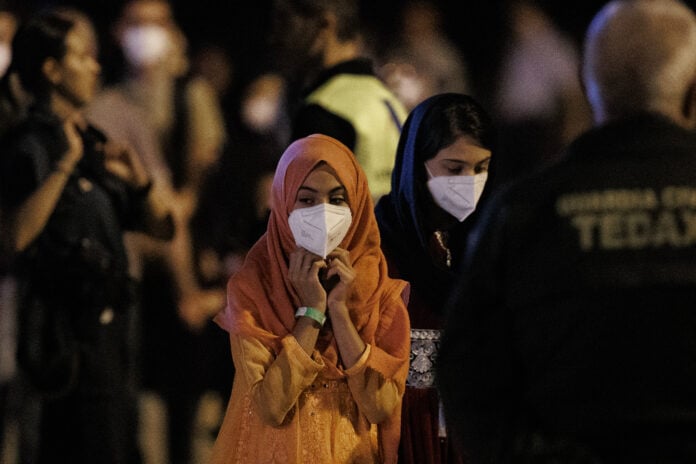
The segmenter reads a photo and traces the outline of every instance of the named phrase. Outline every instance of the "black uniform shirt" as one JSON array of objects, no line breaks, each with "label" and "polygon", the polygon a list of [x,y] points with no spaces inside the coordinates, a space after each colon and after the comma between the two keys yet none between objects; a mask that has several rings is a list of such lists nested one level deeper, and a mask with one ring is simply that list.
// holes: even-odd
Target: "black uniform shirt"
[{"label": "black uniform shirt", "polygon": [[593,129],[573,143],[564,159],[555,166],[514,183],[492,199],[482,213],[480,226],[474,229],[465,262],[449,312],[438,365],[445,405],[473,456],[510,458],[511,453],[541,455],[555,449],[562,460],[587,454],[614,462],[619,457],[631,462],[695,459],[691,446],[696,428],[696,189],[696,136],[659,116],[646,114]]}]

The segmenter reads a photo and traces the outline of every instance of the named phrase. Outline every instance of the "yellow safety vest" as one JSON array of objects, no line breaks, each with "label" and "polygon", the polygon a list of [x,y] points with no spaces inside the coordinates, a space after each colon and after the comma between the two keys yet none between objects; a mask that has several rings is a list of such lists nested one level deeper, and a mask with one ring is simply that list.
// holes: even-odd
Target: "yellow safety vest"
[{"label": "yellow safety vest", "polygon": [[391,177],[401,128],[407,116],[407,112],[402,104],[395,96],[377,77],[370,75],[340,74],[328,80],[307,97],[307,103],[319,105],[351,123],[356,133],[356,143],[353,151],[366,174],[373,199],[377,199],[391,190]]}]

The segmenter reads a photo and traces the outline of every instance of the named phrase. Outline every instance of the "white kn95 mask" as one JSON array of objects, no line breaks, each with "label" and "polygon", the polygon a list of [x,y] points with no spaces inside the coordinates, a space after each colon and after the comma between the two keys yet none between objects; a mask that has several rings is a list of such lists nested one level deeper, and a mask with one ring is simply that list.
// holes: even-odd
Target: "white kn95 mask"
[{"label": "white kn95 mask", "polygon": [[323,203],[312,207],[295,209],[290,214],[288,219],[289,225],[297,245],[324,258],[339,245],[347,233],[352,221],[352,216],[349,207]]},{"label": "white kn95 mask", "polygon": [[487,173],[483,172],[472,176],[468,175],[456,176],[444,176],[432,177],[427,181],[427,185],[435,202],[444,210],[461,222],[474,211],[480,198],[487,179]]}]

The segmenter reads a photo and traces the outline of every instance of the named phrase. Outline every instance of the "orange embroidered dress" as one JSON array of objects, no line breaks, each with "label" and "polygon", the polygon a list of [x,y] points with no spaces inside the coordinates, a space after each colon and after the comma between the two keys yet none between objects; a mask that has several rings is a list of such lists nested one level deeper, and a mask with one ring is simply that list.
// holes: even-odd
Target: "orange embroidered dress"
[{"label": "orange embroidered dress", "polygon": [[[410,326],[405,303],[408,287],[405,281],[389,278],[365,175],[349,149],[335,139],[321,135],[313,135],[290,144],[279,162],[273,182],[273,207],[266,232],[250,251],[242,268],[228,282],[228,307],[216,317],[216,322],[230,333],[231,349],[236,372],[227,411],[213,450],[212,464],[373,463],[396,463],[399,437],[401,403],[407,375],[410,345]],[[350,229],[340,246],[349,250],[356,277],[348,304],[352,320],[367,347],[354,366],[342,366],[329,320],[322,329],[311,357],[302,349],[292,334],[295,323],[295,309],[302,304],[288,279],[288,256],[296,246],[287,221],[299,188],[310,172],[322,161],[330,165],[345,188],[353,219]]]}]

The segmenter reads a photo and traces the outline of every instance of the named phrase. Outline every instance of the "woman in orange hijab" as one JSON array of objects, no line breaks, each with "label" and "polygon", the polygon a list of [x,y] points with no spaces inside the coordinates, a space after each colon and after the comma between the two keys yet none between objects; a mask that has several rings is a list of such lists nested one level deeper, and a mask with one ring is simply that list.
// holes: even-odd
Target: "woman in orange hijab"
[{"label": "woman in orange hijab", "polygon": [[408,370],[410,343],[410,327],[406,307],[408,287],[405,281],[389,278],[365,175],[348,148],[331,137],[315,134],[291,143],[278,163],[272,186],[272,209],[266,232],[251,249],[242,268],[228,282],[228,307],[216,317],[216,322],[229,333],[236,372],[228,408],[213,450],[212,464],[246,463],[396,463],[399,436],[401,402]]}]

